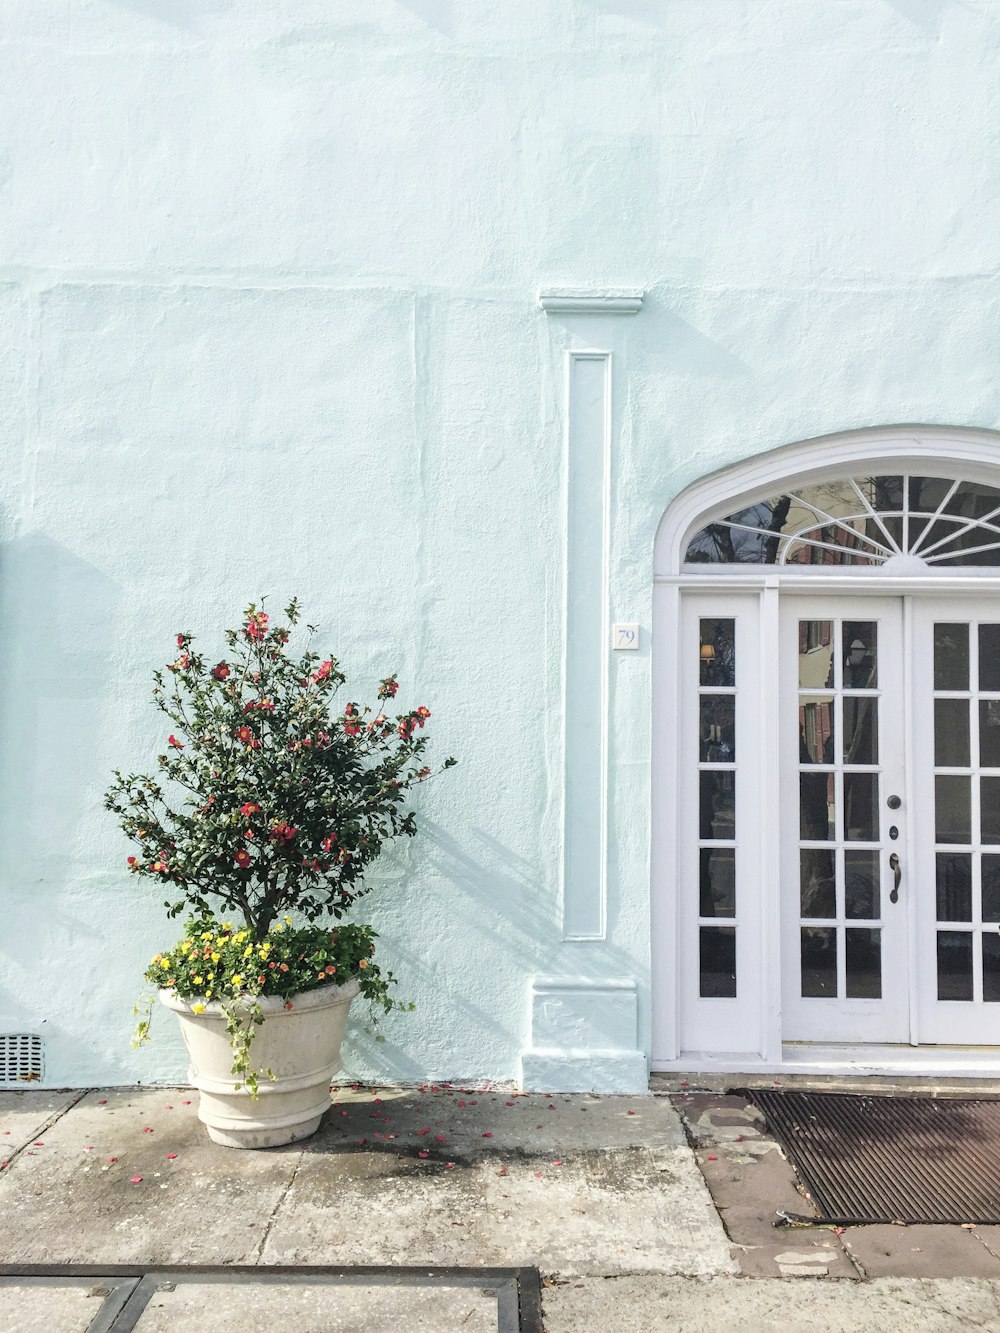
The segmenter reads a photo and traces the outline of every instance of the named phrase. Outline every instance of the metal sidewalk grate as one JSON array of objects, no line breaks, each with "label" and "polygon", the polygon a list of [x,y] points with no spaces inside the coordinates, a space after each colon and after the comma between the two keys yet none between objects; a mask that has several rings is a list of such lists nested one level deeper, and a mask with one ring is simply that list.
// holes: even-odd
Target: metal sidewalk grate
[{"label": "metal sidewalk grate", "polygon": [[794,1092],[752,1091],[752,1096],[810,1193],[824,1220],[845,1224],[894,1222],[942,1224],[997,1223],[1000,1218],[1000,1100],[880,1096]]},{"label": "metal sidewalk grate", "polygon": [[[431,1325],[443,1333],[471,1328],[496,1330],[496,1333],[542,1333],[541,1286],[537,1269],[339,1267],[328,1266],[96,1266],[96,1265],[0,1265],[0,1329],[17,1326],[4,1321],[27,1299],[32,1310],[33,1328],[44,1315],[47,1296],[53,1301],[75,1288],[77,1297],[101,1298],[86,1333],[143,1333],[147,1329],[202,1333],[208,1327],[201,1318],[206,1307],[218,1314],[225,1293],[235,1294],[237,1307],[251,1295],[239,1288],[278,1288],[289,1297],[323,1298],[326,1301],[323,1326],[332,1329],[356,1328],[354,1307],[365,1304],[375,1320],[361,1313],[361,1326],[378,1333],[383,1315],[392,1329],[405,1327],[407,1312],[429,1296],[440,1298]],[[455,1308],[454,1321],[445,1313],[449,1302]],[[199,1312],[191,1323],[191,1299]],[[280,1321],[275,1328],[299,1326]],[[78,1315],[71,1326],[80,1329]]]},{"label": "metal sidewalk grate", "polygon": [[44,1076],[44,1051],[42,1038],[35,1034],[15,1034],[5,1033],[0,1035],[0,1087],[17,1087],[25,1083],[40,1082]]}]

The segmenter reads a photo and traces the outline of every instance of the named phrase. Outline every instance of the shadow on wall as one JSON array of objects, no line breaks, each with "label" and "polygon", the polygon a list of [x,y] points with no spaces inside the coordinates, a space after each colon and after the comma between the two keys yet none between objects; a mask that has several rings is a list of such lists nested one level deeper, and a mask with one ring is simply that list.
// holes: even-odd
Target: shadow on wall
[{"label": "shadow on wall", "polygon": [[936,36],[940,34],[946,12],[959,6],[971,11],[972,7],[964,0],[885,0],[889,7],[913,24],[929,34]]},{"label": "shadow on wall", "polygon": [[103,777],[94,767],[109,679],[116,673],[108,636],[120,597],[120,587],[98,569],[75,556],[43,534],[33,533],[0,544],[0,612],[4,631],[0,646],[0,678],[3,682],[0,715],[6,760],[0,767],[0,845],[5,849],[0,873],[21,891],[63,881],[72,873],[80,823],[90,815],[103,790]]}]

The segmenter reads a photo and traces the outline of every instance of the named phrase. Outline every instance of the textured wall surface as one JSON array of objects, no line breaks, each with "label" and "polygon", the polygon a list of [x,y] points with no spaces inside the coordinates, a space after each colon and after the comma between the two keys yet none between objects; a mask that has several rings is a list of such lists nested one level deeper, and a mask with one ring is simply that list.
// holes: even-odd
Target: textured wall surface
[{"label": "textured wall surface", "polygon": [[0,42],[0,682],[0,1030],[44,1033],[51,1085],[173,1078],[184,1073],[179,1041],[166,1020],[151,1048],[129,1051],[130,1008],[148,955],[173,937],[155,894],[124,874],[125,843],[100,803],[111,768],[149,765],[163,736],[148,680],[183,628],[208,647],[251,598],[298,596],[364,698],[388,670],[400,670],[401,702],[431,706],[437,755],[456,754],[462,766],[420,794],[425,834],[382,868],[370,902],[390,960],[419,1011],[388,1022],[383,1046],[359,1033],[347,1054],[358,1076],[515,1078],[528,1035],[531,976],[608,974],[637,984],[640,1049],[649,1040],[649,653],[613,662],[609,809],[615,855],[606,944],[561,944],[562,677],[565,510],[560,351],[586,338],[537,308],[539,285],[638,286],[648,293],[617,360],[610,581],[613,619],[650,623],[652,536],[669,500],[693,478],[755,452],[826,432],[899,421],[1000,426],[996,373],[1000,242],[1000,5],[988,0],[268,0],[5,0]]}]

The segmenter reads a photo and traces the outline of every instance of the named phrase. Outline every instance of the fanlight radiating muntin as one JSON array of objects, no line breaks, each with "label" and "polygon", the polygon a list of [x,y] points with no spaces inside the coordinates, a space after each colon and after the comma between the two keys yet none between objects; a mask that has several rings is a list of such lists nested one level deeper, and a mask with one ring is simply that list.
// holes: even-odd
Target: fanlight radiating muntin
[{"label": "fanlight radiating muntin", "polygon": [[882,566],[903,556],[909,569],[921,563],[927,567],[1000,566],[1000,489],[962,478],[891,473],[818,481],[764,498],[701,528],[689,541],[685,555],[686,564],[734,564],[802,566]]}]

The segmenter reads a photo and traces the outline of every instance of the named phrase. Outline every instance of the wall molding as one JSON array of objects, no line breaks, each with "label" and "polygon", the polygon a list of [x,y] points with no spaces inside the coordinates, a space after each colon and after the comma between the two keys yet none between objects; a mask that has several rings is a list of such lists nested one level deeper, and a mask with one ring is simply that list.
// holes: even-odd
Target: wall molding
[{"label": "wall molding", "polygon": [[639,313],[643,306],[644,292],[642,288],[610,288],[602,289],[564,288],[541,288],[538,292],[538,303],[547,314],[598,314],[633,315]]},{"label": "wall molding", "polygon": [[634,1093],[647,1091],[648,1066],[645,1054],[636,1047],[638,1002],[636,984],[631,978],[600,978],[566,976],[554,978],[535,977],[531,991],[531,1044],[521,1057],[521,1086],[527,1090],[562,1092]]}]

